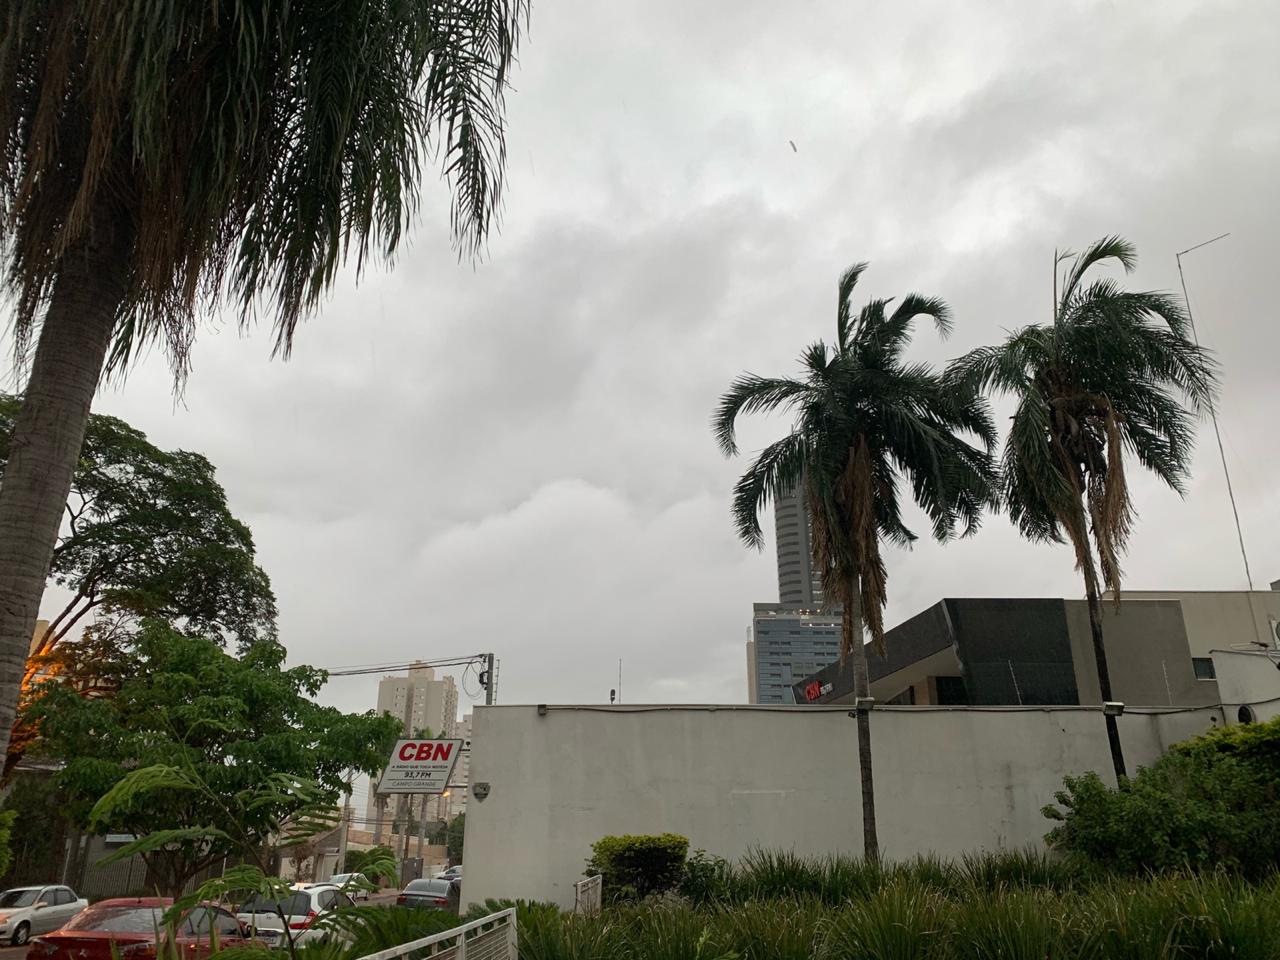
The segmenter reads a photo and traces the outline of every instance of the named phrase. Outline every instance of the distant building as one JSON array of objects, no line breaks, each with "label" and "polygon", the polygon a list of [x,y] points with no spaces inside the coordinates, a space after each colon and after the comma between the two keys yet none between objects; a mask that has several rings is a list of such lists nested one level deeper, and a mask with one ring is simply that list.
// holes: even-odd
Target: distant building
[{"label": "distant building", "polygon": [[[1032,599],[963,598],[944,599],[887,632],[885,658],[868,649],[872,696],[880,703],[923,705],[1065,705],[1101,703],[1086,602],[1078,599]],[[1280,580],[1268,591],[1127,591],[1118,610],[1108,599],[1103,604],[1104,634],[1113,698],[1132,706],[1212,706],[1220,702],[1212,651],[1280,650]],[[853,701],[852,663],[825,666],[793,684],[792,694],[800,703],[843,704]]]},{"label": "distant building", "polygon": [[[432,736],[442,738],[455,737],[457,728],[458,694],[453,678],[446,675],[437,680],[433,668],[423,666],[412,666],[405,675],[384,677],[379,683],[376,707],[377,713],[389,713],[402,721],[403,735],[409,738],[429,729]],[[376,818],[376,803],[375,792],[378,777],[370,780],[365,816],[372,820]],[[439,798],[429,798],[426,807],[427,819],[440,819],[441,804]],[[419,804],[416,798],[413,802],[416,816]]]},{"label": "distant building", "polygon": [[776,557],[780,604],[797,609],[817,610],[823,607],[822,577],[813,569],[811,522],[806,502],[798,490],[778,499],[775,504]]},{"label": "distant building", "polygon": [[838,658],[841,627],[840,607],[825,611],[821,577],[813,567],[811,521],[804,498],[798,490],[777,499],[775,509],[776,553],[779,603],[754,603],[751,633],[746,645],[748,674],[748,702],[754,704],[794,704],[793,683]]},{"label": "distant building", "polygon": [[841,617],[815,611],[797,610],[782,604],[756,603],[754,607],[752,638],[748,643],[749,702],[755,704],[792,704],[797,702],[793,693],[794,684],[838,658],[841,632]]},{"label": "distant building", "polygon": [[464,741],[464,750],[460,755],[451,780],[448,815],[449,819],[466,812],[470,781],[470,752],[468,748],[471,737],[473,714],[467,713],[463,717],[454,736]]}]

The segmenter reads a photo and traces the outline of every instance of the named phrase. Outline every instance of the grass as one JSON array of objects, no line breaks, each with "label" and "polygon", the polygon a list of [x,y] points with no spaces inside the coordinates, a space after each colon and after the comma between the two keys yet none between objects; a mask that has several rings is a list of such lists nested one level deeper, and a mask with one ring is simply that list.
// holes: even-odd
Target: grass
[{"label": "grass", "polygon": [[1227,873],[1164,875],[1143,879],[1106,877],[1093,868],[1036,851],[1012,851],[951,861],[928,857],[879,866],[848,857],[805,858],[791,853],[756,850],[735,865],[719,868],[714,885],[699,884],[696,898],[670,896],[608,907],[597,917],[562,918],[557,925],[521,923],[521,960],[972,960],[1280,960],[1280,879],[1251,883]]}]

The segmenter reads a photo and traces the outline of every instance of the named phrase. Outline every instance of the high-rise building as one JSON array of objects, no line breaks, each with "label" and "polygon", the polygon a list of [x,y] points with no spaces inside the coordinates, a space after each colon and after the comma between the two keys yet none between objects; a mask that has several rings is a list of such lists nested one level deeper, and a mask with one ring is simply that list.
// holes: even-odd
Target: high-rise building
[{"label": "high-rise building", "polygon": [[[465,749],[460,755],[451,780],[448,815],[450,819],[466,812],[470,780],[470,749]],[[470,744],[473,714],[467,712],[462,719],[454,736],[464,741],[464,747]]]},{"label": "high-rise building", "polygon": [[[404,736],[413,737],[429,731],[433,737],[446,738],[456,736],[458,703],[457,689],[453,678],[447,675],[437,679],[432,667],[414,665],[408,670],[406,675],[384,677],[379,683],[376,708],[378,713],[388,713],[400,719]],[[378,778],[373,778],[368,787],[367,817],[376,818],[375,790]],[[428,811],[433,807],[429,802]]]},{"label": "high-rise building", "polygon": [[754,607],[752,638],[748,643],[749,702],[759,704],[795,704],[793,685],[838,659],[841,631],[841,615],[794,609],[784,604],[756,603]]},{"label": "high-rise building", "polygon": [[841,630],[841,612],[839,608],[824,611],[821,578],[813,566],[811,522],[804,496],[797,490],[775,501],[775,519],[779,604],[759,603],[754,605],[751,635],[747,642],[748,676],[748,701],[754,704],[792,704],[796,702],[792,684],[838,659]]},{"label": "high-rise building", "polygon": [[777,570],[780,604],[796,609],[819,610],[823,605],[821,575],[813,569],[811,523],[808,508],[799,488],[776,500],[775,507],[775,521]]}]

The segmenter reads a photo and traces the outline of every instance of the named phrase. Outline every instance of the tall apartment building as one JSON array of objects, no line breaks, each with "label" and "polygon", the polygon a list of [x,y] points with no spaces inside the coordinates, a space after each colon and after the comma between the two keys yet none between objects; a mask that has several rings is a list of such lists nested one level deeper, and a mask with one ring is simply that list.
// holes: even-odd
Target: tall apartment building
[{"label": "tall apartment building", "polygon": [[775,506],[776,557],[780,603],[754,603],[751,636],[747,643],[748,675],[748,702],[755,704],[791,704],[796,702],[792,687],[796,682],[838,659],[841,627],[840,609],[824,611],[821,577],[813,568],[810,517],[803,497],[798,490],[776,500]]},{"label": "tall apartment building", "polygon": [[[403,736],[413,736],[428,729],[434,737],[455,737],[457,728],[458,694],[454,679],[447,675],[437,679],[433,668],[422,666],[412,666],[405,675],[385,676],[379,683],[376,707],[378,713],[389,713],[402,721]],[[366,815],[371,819],[376,818],[375,788],[378,778],[373,778],[369,785]],[[440,804],[434,799],[427,804],[428,817],[439,810]]]},{"label": "tall apartment building", "polygon": [[[448,814],[449,819],[466,812],[470,780],[470,750],[465,750],[460,755],[451,780],[452,787],[450,791]],[[467,712],[461,720],[455,736],[463,740],[465,745],[470,742],[473,715]]]}]

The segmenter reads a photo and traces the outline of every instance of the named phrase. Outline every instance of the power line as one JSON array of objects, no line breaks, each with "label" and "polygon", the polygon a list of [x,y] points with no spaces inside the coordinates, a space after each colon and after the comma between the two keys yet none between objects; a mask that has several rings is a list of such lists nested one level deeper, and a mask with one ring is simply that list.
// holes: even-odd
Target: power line
[{"label": "power line", "polygon": [[487,654],[452,657],[433,660],[416,660],[394,663],[369,664],[355,665],[326,670],[330,677],[343,676],[355,676],[427,667],[465,666],[483,660]]}]

